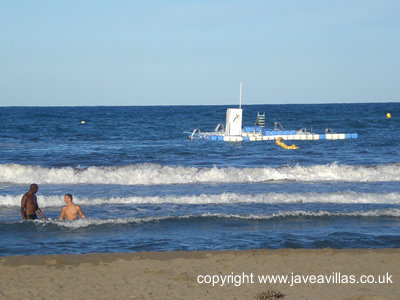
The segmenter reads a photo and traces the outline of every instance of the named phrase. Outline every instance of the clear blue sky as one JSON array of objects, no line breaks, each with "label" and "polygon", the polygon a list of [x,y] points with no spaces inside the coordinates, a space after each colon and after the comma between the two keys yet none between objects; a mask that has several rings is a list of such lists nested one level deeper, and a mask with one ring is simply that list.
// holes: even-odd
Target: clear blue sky
[{"label": "clear blue sky", "polygon": [[398,102],[400,98],[400,1],[338,0],[288,1],[284,0],[212,1],[100,1],[58,1],[48,0],[22,1],[0,0],[0,106],[20,105],[39,106],[108,105],[164,105],[237,104],[239,100],[239,81],[243,82],[242,103],[250,104],[365,102]]}]

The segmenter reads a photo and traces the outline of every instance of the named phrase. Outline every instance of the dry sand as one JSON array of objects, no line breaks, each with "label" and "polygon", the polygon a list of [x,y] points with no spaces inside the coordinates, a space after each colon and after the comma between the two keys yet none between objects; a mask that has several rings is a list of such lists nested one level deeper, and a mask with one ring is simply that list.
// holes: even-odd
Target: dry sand
[{"label": "dry sand", "polygon": [[[364,249],[334,250],[330,249],[310,250],[283,250],[214,251],[191,252],[123,253],[69,255],[21,256],[0,257],[0,299],[255,299],[255,295],[272,287],[286,295],[284,299],[400,299],[400,249],[384,249],[374,250]],[[292,274],[298,278],[307,279],[307,283],[265,283],[259,283],[258,275],[287,275],[290,281]],[[221,281],[214,286],[210,283],[198,283],[198,279],[207,281],[213,277],[197,277],[208,275],[228,276],[234,274],[236,282],[226,282],[221,285]],[[362,275],[372,275],[376,281],[385,280],[389,283],[352,283],[338,282],[339,277],[342,281],[347,277],[350,281],[352,274],[357,282]],[[324,277],[326,283],[310,283],[309,279],[321,282]],[[363,279],[373,281],[371,276]],[[244,280],[238,287],[239,279]],[[331,275],[330,283],[326,282]]]}]

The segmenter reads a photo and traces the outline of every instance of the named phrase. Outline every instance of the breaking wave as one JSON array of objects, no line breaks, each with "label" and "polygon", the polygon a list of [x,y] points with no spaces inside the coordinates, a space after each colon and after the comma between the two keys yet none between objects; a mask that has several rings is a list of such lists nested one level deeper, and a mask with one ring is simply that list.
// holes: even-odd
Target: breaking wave
[{"label": "breaking wave", "polygon": [[[143,197],[139,196],[125,197],[112,197],[92,198],[74,197],[74,203],[81,205],[127,204],[161,204],[165,203],[182,204],[224,204],[247,203],[279,204],[302,203],[322,203],[345,204],[389,204],[400,205],[400,193],[387,193],[383,194],[375,193],[359,193],[351,191],[342,191],[340,192],[322,193],[310,192],[302,193],[284,194],[278,193],[252,194],[223,193],[218,195],[210,194],[202,194],[198,196],[163,196]],[[38,200],[40,207],[59,207],[64,206],[63,195],[43,196],[38,194]],[[17,196],[8,195],[6,196],[0,196],[0,206],[20,206],[22,194]]]},{"label": "breaking wave", "polygon": [[[91,226],[114,225],[119,225],[134,224],[146,222],[154,222],[196,219],[200,221],[203,219],[226,219],[249,220],[263,220],[289,218],[296,218],[300,217],[313,218],[368,218],[391,217],[400,218],[400,209],[394,209],[381,209],[362,211],[343,212],[315,211],[305,211],[301,210],[280,212],[271,214],[259,214],[261,215],[249,214],[244,215],[236,214],[214,213],[207,213],[196,215],[164,216],[158,216],[138,218],[131,217],[110,219],[86,218],[73,221],[57,220],[41,221],[43,220],[34,220],[33,222],[38,225],[45,226],[53,225],[70,228],[82,228]],[[19,221],[17,222],[10,222],[13,223],[19,223],[24,221]]]},{"label": "breaking wave", "polygon": [[255,183],[273,181],[296,181],[300,182],[321,181],[375,182],[388,181],[400,181],[400,164],[396,163],[383,165],[369,166],[340,165],[335,162],[334,164],[307,166],[295,166],[248,168],[224,167],[203,168],[176,166],[166,166],[153,164],[134,165],[103,167],[75,168],[71,167],[59,168],[47,168],[39,166],[14,164],[0,164],[0,183],[29,184],[33,182],[40,184],[102,184],[135,185],[183,184],[206,183]]}]

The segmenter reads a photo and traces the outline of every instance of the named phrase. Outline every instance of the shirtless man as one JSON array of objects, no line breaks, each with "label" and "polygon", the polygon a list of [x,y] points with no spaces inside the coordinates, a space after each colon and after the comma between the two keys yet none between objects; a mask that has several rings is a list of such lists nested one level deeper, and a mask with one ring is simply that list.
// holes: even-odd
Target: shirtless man
[{"label": "shirtless man", "polygon": [[21,213],[23,220],[30,219],[34,220],[37,219],[36,211],[37,211],[44,221],[45,220],[46,220],[45,216],[44,216],[39,207],[37,201],[36,193],[38,190],[38,185],[36,184],[31,184],[30,189],[28,192],[23,195],[21,202]]},{"label": "shirtless man", "polygon": [[85,216],[82,211],[80,206],[76,205],[72,201],[73,198],[71,194],[66,194],[64,198],[64,201],[67,205],[62,208],[61,216],[57,219],[61,220],[65,218],[67,220],[74,220],[78,219],[78,214],[82,217],[80,218],[85,218]]}]

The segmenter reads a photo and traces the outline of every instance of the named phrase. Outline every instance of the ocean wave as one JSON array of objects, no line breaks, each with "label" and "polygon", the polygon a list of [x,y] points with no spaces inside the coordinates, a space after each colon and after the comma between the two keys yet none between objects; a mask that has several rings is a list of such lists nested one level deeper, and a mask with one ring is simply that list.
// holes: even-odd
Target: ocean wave
[{"label": "ocean wave", "polygon": [[134,165],[103,167],[75,168],[71,167],[57,168],[47,168],[33,165],[5,164],[0,165],[0,183],[27,184],[34,182],[38,184],[103,184],[136,185],[183,184],[208,183],[254,183],[285,180],[302,182],[317,181],[377,182],[386,181],[400,181],[400,163],[370,166],[341,165],[334,163],[325,165],[303,166],[266,167],[252,168],[221,167],[203,168],[176,166],[166,166],[153,164]]},{"label": "ocean wave", "polygon": [[[305,217],[306,218],[368,218],[391,217],[400,218],[400,209],[393,208],[391,209],[380,209],[363,211],[341,212],[332,212],[323,210],[317,211],[306,211],[302,210],[290,211],[286,211],[270,214],[247,214],[243,215],[237,214],[215,213],[206,213],[197,215],[161,216],[144,217],[140,218],[130,217],[109,219],[87,218],[73,221],[59,220],[50,220],[46,221],[40,220],[33,220],[34,223],[40,226],[46,226],[55,225],[61,227],[73,228],[77,229],[92,226],[115,225],[139,224],[145,222],[159,222],[166,221],[189,220],[197,219],[201,222],[201,219],[225,219],[250,220],[265,220],[274,219],[297,218]],[[24,221],[19,221],[17,222],[6,222],[9,223],[19,223]]]},{"label": "ocean wave", "polygon": [[[166,203],[181,204],[192,204],[196,205],[213,204],[257,203],[268,204],[313,203],[350,204],[391,204],[400,205],[400,193],[359,193],[352,191],[339,191],[341,192],[320,193],[312,192],[287,194],[285,193],[245,194],[229,193],[215,194],[202,194],[198,196],[151,196],[143,197],[139,196],[125,197],[104,197],[96,198],[74,197],[74,203],[85,206],[95,205],[120,204],[162,204]],[[56,195],[48,196],[38,195],[38,203],[41,208],[50,207],[60,207],[64,205],[63,195]],[[22,194],[17,196],[8,195],[4,196],[0,196],[0,206],[8,207],[13,206],[19,207],[21,202]]]}]

